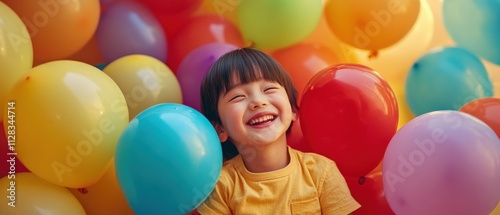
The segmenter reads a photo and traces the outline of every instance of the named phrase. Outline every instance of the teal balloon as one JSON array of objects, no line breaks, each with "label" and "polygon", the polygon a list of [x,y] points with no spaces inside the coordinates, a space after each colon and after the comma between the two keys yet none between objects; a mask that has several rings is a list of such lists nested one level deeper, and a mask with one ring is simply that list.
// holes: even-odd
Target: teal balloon
[{"label": "teal balloon", "polygon": [[318,25],[323,13],[323,4],[322,0],[244,0],[237,6],[238,16],[238,26],[245,40],[252,42],[254,46],[261,49],[270,50],[278,49],[290,46],[299,43],[308,37]]},{"label": "teal balloon", "polygon": [[457,45],[466,48],[478,56],[487,60],[495,64],[500,65],[500,0],[444,0],[443,5],[443,19],[445,27],[450,35]]},{"label": "teal balloon", "polygon": [[453,47],[446,47],[444,48],[436,48],[428,52],[415,62],[410,70],[406,79],[405,93],[409,108],[414,115],[417,116],[428,112],[440,110],[457,110],[466,103],[477,98],[490,97],[493,95],[493,88],[492,83],[484,66],[478,57],[463,48]]},{"label": "teal balloon", "polygon": [[221,145],[217,134],[210,122],[200,113],[193,108],[180,104],[166,103],[153,106],[143,111],[134,118],[124,130],[117,145],[115,157],[115,166],[118,182],[127,201],[135,213],[147,215],[156,214],[185,214],[193,210],[205,200],[214,188],[220,174],[223,159]]}]

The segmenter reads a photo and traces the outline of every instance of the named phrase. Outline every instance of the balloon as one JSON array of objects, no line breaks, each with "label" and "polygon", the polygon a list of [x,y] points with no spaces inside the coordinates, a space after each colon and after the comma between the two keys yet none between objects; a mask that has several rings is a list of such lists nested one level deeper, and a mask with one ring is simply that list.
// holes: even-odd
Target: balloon
[{"label": "balloon", "polygon": [[74,54],[66,58],[68,60],[72,60],[81,62],[89,64],[101,64],[106,62],[106,61],[103,57],[98,47],[97,41],[94,35],[86,45]]},{"label": "balloon", "polygon": [[298,100],[300,103],[301,96],[307,84],[312,77],[321,70],[338,63],[340,63],[335,53],[329,49],[323,46],[303,43],[302,43],[273,52],[272,55],[284,68],[289,73],[298,92]]},{"label": "balloon", "polygon": [[[29,170],[38,176],[50,182],[61,186],[74,188],[87,187],[98,181],[106,171],[115,149],[119,136],[128,122],[128,112],[125,99],[120,89],[111,78],[95,67],[81,62],[63,60],[45,63],[35,67],[14,86],[8,97],[10,102],[7,107],[15,113],[11,119],[6,111],[4,116],[7,120],[3,122],[7,134],[9,129],[15,129],[15,150],[20,160]],[[15,128],[7,127],[12,125],[10,120],[15,120]]]},{"label": "balloon", "polygon": [[500,201],[499,203],[495,209],[489,214],[491,215],[500,215]]},{"label": "balloon", "polygon": [[408,75],[406,81],[406,98],[413,114],[417,116],[429,112],[437,110],[457,110],[467,102],[476,98],[493,96],[492,85],[484,66],[478,58],[464,49],[456,47],[435,48],[428,52],[415,62]]},{"label": "balloon", "polygon": [[115,162],[117,178],[120,186],[129,204],[136,214],[186,214],[194,209],[205,200],[212,191],[219,177],[222,166],[222,149],[216,131],[208,120],[199,112],[185,105],[172,103],[168,104],[159,104],[151,107],[142,112],[133,119],[127,127],[120,138],[116,151]]},{"label": "balloon", "polygon": [[353,64],[339,64],[325,69],[316,74],[308,84],[302,98],[299,115],[302,131],[306,141],[314,152],[324,155],[335,161],[343,175],[357,177],[366,175],[380,163],[387,145],[397,129],[398,117],[398,105],[394,94],[388,83],[372,69],[361,65]]},{"label": "balloon", "polygon": [[405,89],[404,82],[394,81],[388,81],[395,94],[398,105],[399,120],[398,123],[398,130],[408,122],[414,118],[415,117],[412,113],[408,105],[405,95]]},{"label": "balloon", "polygon": [[388,81],[399,81],[403,82],[408,73],[409,70],[416,60],[428,51],[428,48],[433,36],[434,19],[430,8],[426,0],[422,0],[418,16],[414,25],[409,29],[408,33],[397,42],[386,48],[379,50],[375,57],[370,55],[369,51],[359,50],[350,51],[359,54],[358,63],[369,67],[379,72],[384,79]]},{"label": "balloon", "polygon": [[169,102],[176,103],[182,103],[182,95],[180,86],[176,77],[173,73],[164,63],[157,59],[146,55],[135,54],[122,57],[112,62],[102,70],[114,80],[124,94],[127,104],[129,112],[129,119],[133,118],[139,113],[147,108],[156,104]]},{"label": "balloon", "polygon": [[291,147],[297,150],[304,152],[312,152],[309,145],[306,143],[301,130],[300,123],[300,119],[297,119],[294,123],[293,121],[292,129],[291,127],[290,133],[287,134],[287,144]]},{"label": "balloon", "polygon": [[229,21],[215,15],[200,15],[192,18],[185,22],[182,27],[178,29],[176,33],[174,34],[170,44],[171,44],[169,51],[169,57],[167,64],[176,74],[180,64],[188,54],[197,48],[205,44],[215,42],[225,42],[239,47],[243,47],[243,39],[237,27]]},{"label": "balloon", "polygon": [[326,19],[333,33],[342,41],[355,47],[360,49],[376,51],[390,46],[401,40],[410,30],[416,21],[421,7],[420,0],[378,0],[374,1],[353,0],[349,1],[328,1],[325,7],[325,13]]},{"label": "balloon", "polygon": [[422,114],[408,123],[398,131],[388,145],[383,161],[383,184],[388,203],[396,214],[426,214],[430,215],[439,214],[487,214],[494,209],[500,198],[500,141],[492,129],[478,119],[468,114],[457,111],[443,110]]},{"label": "balloon", "polygon": [[17,15],[15,12],[2,2],[0,0],[0,39],[0,52],[0,80],[2,80],[0,86],[0,110],[2,114],[0,114],[0,122],[3,118],[3,113],[5,113],[4,106],[7,102],[6,97],[8,93],[17,81],[32,68],[33,58],[33,52],[32,43],[27,30],[21,19]]},{"label": "balloon", "polygon": [[[3,122],[0,122],[0,160],[5,164],[0,166],[0,178],[6,177],[6,176],[10,175],[14,175],[18,173],[25,172],[30,172],[24,165],[21,161],[19,161],[15,153],[15,151],[11,151],[9,146],[11,146],[15,146],[15,142],[13,141],[15,134],[7,135],[5,131],[10,132],[14,131],[14,127],[10,127],[11,129],[4,129]],[[9,145],[9,140],[11,141]],[[11,176],[9,177],[15,177]],[[8,120],[10,119],[5,119]]]},{"label": "balloon", "polygon": [[24,215],[28,214],[33,215],[41,215],[45,214],[58,215],[64,215],[68,214],[77,215],[86,215],[85,211],[77,199],[65,188],[51,183],[44,180],[32,173],[17,173],[14,178],[4,177],[0,179],[0,187],[4,188],[4,191],[7,195],[7,200],[2,201],[0,205],[0,210],[2,214],[17,215]]},{"label": "balloon", "polygon": [[242,1],[237,5],[239,30],[240,29],[246,41],[250,41],[257,48],[270,50],[284,48],[298,43],[305,39],[312,33],[319,22],[322,12],[323,6],[321,0],[298,0],[294,1],[280,0],[273,1],[265,0],[253,0],[251,1]]},{"label": "balloon", "polygon": [[209,0],[203,0],[203,1],[197,12],[194,13],[197,14],[214,14],[230,21],[234,24],[238,24],[237,17],[237,5],[241,2],[239,1],[225,1],[215,0],[217,1]]},{"label": "balloon", "polygon": [[498,137],[500,137],[500,98],[479,98],[468,102],[461,107],[460,107],[459,111],[470,114],[476,117],[481,120],[494,130]]},{"label": "balloon", "polygon": [[185,0],[181,1],[177,0],[141,0],[141,4],[143,4],[147,6],[153,13],[157,13],[171,16],[178,15],[188,15],[194,12],[201,5],[202,1],[200,0]]},{"label": "balloon", "polygon": [[135,1],[128,0],[126,1],[118,1],[108,6],[107,10],[102,12],[101,19],[96,34],[96,38],[99,50],[106,61],[110,62],[127,55],[134,54],[142,54],[151,56],[165,62],[167,57],[167,41],[163,29],[160,24],[153,15],[146,7]]},{"label": "balloon", "polygon": [[189,106],[199,111],[201,110],[200,90],[202,81],[212,64],[223,55],[238,48],[237,46],[227,43],[215,42],[203,45],[197,48],[187,55],[181,63],[178,70],[177,74],[176,74],[181,87],[185,105]]},{"label": "balloon", "polygon": [[382,174],[381,172],[372,172],[366,176],[362,176],[358,178],[354,177],[345,177],[351,194],[355,200],[363,206],[351,214],[356,215],[361,215],[365,214],[370,215],[374,214],[389,215],[393,215],[394,213],[390,207],[386,199],[384,192]]},{"label": "balloon", "polygon": [[100,180],[95,184],[89,187],[85,188],[73,189],[74,188],[68,190],[79,200],[88,215],[107,215],[111,214],[124,215],[133,215],[135,214],[129,206],[119,185],[116,177],[116,173],[113,158],[112,164],[108,170]]},{"label": "balloon", "polygon": [[[15,11],[19,17],[23,17],[23,21],[29,32],[33,45],[33,49],[35,65],[54,60],[65,58],[75,53],[83,47],[91,38],[95,32],[99,22],[100,16],[100,5],[98,0],[84,0],[62,1],[58,0],[48,1],[18,0],[3,0],[3,2]],[[19,34],[23,37],[25,35]]]},{"label": "balloon", "polygon": [[473,1],[463,0],[443,0],[443,19],[446,29],[455,42],[460,46],[465,48],[475,54],[495,64],[500,65],[500,39],[500,12],[500,2],[496,0],[477,0]]},{"label": "balloon", "polygon": [[438,1],[434,0],[426,0],[426,1],[430,7],[434,18],[434,25],[433,36],[429,46],[430,49],[437,47],[444,46],[451,46],[455,45],[455,43],[448,33],[444,25],[443,16],[442,11],[443,13],[443,1],[441,0]]}]

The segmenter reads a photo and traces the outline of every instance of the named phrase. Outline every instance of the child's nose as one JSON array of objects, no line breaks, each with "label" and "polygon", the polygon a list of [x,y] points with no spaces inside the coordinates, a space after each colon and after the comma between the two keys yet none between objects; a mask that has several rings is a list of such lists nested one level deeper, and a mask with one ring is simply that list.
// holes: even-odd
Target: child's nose
[{"label": "child's nose", "polygon": [[253,110],[254,109],[261,107],[266,106],[268,103],[267,99],[263,98],[265,97],[260,95],[254,95],[256,96],[252,96],[252,100],[250,104],[250,106]]}]

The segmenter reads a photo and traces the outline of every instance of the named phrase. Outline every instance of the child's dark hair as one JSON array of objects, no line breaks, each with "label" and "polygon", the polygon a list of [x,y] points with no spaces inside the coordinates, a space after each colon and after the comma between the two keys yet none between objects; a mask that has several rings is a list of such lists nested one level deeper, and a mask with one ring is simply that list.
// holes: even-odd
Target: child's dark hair
[{"label": "child's dark hair", "polygon": [[[297,96],[297,91],[292,82],[291,78],[281,65],[277,61],[267,54],[255,48],[242,48],[227,53],[222,56],[210,67],[209,71],[203,81],[201,87],[201,111],[210,122],[220,125],[222,124],[218,111],[218,100],[220,95],[232,89],[237,83],[232,83],[236,80],[243,84],[249,83],[263,79],[269,81],[278,83],[285,88],[293,111],[298,111]],[[229,140],[222,144],[224,158],[227,160],[239,154],[235,147]],[[292,125],[287,129],[287,134],[290,132]]]}]

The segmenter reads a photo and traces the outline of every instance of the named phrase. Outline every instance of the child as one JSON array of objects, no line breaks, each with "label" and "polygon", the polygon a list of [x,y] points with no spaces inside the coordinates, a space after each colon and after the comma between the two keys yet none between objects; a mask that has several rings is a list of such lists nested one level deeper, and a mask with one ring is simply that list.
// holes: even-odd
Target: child
[{"label": "child", "polygon": [[[263,52],[252,48],[242,48],[226,54],[219,58],[210,69],[201,86],[202,112],[213,124],[223,145],[224,155],[226,159],[217,184],[209,197],[197,209],[201,215],[218,214],[281,214],[348,214],[361,207],[352,197],[344,179],[334,162],[323,156],[312,153],[303,153],[287,146],[286,136],[297,116],[298,107],[296,99],[296,91],[289,76],[275,60]],[[233,158],[225,149],[233,145],[239,154]]]}]

